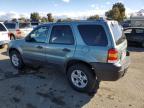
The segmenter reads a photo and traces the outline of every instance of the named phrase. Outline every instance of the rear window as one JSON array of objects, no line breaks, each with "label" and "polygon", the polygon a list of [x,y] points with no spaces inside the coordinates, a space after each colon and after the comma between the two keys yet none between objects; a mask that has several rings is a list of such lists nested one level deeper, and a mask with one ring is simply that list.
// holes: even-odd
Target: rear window
[{"label": "rear window", "polygon": [[121,26],[116,22],[110,22],[109,25],[113,33],[114,39],[117,45],[124,41],[126,39],[123,31],[122,26]]},{"label": "rear window", "polygon": [[31,24],[29,23],[19,23],[19,28],[27,28],[31,27]]},{"label": "rear window", "polygon": [[82,38],[87,45],[92,46],[106,46],[108,43],[107,37],[104,29],[101,25],[80,25],[79,24],[78,29]]},{"label": "rear window", "polygon": [[8,29],[15,29],[16,25],[15,23],[5,23],[5,25],[7,28]]},{"label": "rear window", "polygon": [[0,22],[0,31],[6,31],[6,29]]}]

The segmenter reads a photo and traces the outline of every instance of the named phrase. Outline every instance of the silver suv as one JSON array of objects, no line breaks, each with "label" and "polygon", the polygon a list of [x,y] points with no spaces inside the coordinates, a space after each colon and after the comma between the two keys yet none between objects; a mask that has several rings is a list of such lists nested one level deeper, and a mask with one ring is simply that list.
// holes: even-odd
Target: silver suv
[{"label": "silver suv", "polygon": [[11,62],[14,67],[18,69],[22,69],[26,65],[49,66],[53,66],[54,68],[59,67],[56,69],[61,69],[67,76],[68,80],[73,88],[78,91],[85,92],[90,92],[95,88],[93,87],[98,87],[100,81],[113,81],[117,80],[124,75],[129,65],[129,53],[127,50],[127,41],[123,32],[119,24],[115,21],[109,21],[100,19],[95,21],[80,21],[72,22],[54,23],[41,25],[35,28],[25,39],[12,41],[9,45],[9,49],[8,49],[10,57]]}]

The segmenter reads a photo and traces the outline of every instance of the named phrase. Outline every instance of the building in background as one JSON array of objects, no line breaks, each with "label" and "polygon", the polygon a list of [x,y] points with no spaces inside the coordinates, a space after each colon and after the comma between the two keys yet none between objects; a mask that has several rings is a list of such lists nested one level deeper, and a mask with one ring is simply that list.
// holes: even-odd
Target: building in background
[{"label": "building in background", "polygon": [[142,27],[143,26],[144,28],[144,9],[141,9],[141,10],[131,15],[130,20],[130,24],[133,28],[134,26],[137,27]]}]

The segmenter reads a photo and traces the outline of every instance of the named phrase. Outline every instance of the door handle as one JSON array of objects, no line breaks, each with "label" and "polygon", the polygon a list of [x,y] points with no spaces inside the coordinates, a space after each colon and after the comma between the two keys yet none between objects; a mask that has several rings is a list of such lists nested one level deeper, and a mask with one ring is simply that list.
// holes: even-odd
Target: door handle
[{"label": "door handle", "polygon": [[40,49],[44,49],[43,48],[42,46],[36,46],[36,48]]},{"label": "door handle", "polygon": [[64,48],[63,51],[66,52],[70,52],[71,50],[67,48]]}]

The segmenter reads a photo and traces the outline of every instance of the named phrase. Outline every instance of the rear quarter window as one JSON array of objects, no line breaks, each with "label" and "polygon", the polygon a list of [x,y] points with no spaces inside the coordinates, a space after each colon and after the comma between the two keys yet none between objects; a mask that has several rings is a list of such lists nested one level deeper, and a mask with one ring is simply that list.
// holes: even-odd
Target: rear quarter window
[{"label": "rear quarter window", "polygon": [[104,29],[101,25],[79,25],[78,28],[80,34],[83,40],[87,45],[92,46],[106,46],[108,43],[108,41],[105,30]]},{"label": "rear quarter window", "polygon": [[0,31],[6,31],[6,29],[0,22]]}]

